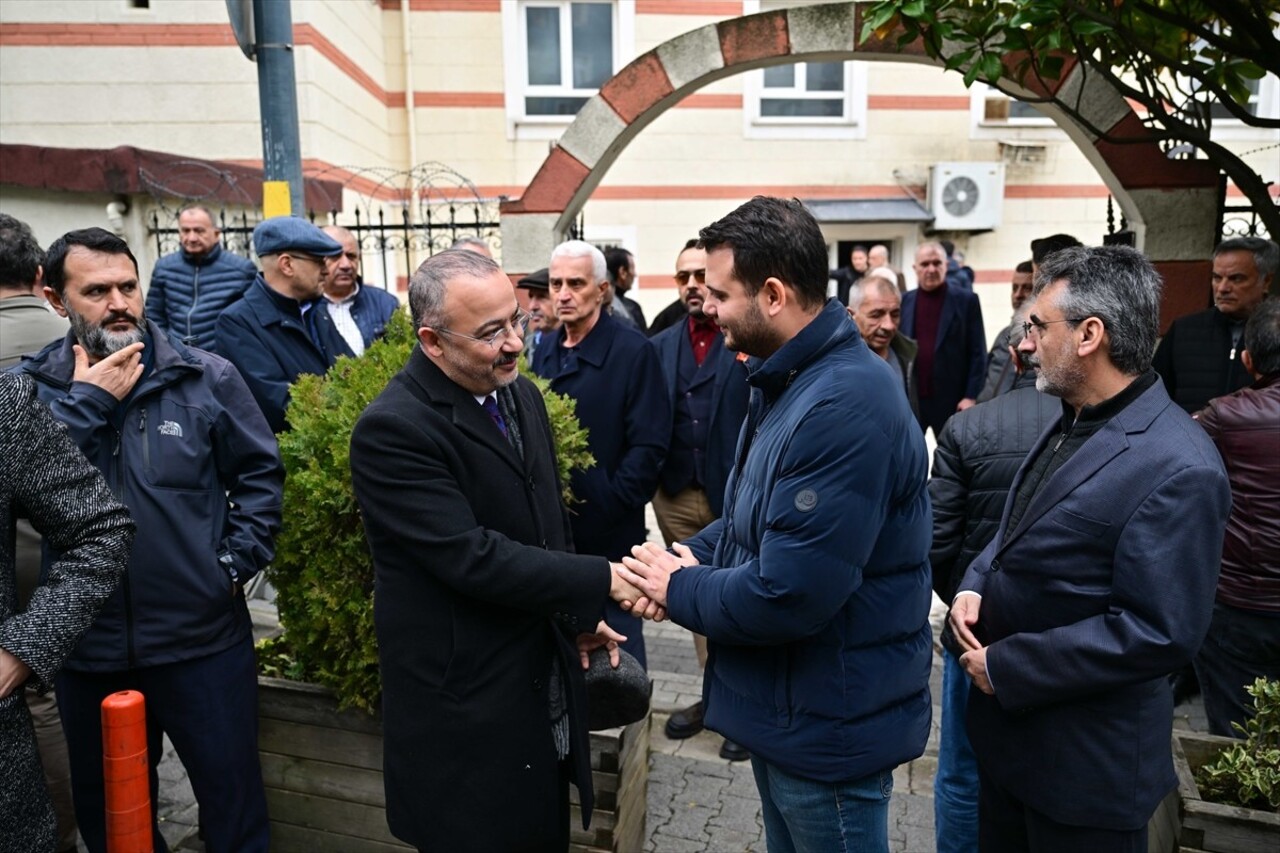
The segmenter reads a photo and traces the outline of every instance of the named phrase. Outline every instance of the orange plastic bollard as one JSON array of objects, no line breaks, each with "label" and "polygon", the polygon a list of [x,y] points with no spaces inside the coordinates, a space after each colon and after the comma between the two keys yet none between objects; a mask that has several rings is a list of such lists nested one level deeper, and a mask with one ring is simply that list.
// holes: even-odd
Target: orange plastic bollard
[{"label": "orange plastic bollard", "polygon": [[143,693],[129,690],[110,694],[101,703],[103,741],[107,853],[152,853],[153,847],[145,705]]}]

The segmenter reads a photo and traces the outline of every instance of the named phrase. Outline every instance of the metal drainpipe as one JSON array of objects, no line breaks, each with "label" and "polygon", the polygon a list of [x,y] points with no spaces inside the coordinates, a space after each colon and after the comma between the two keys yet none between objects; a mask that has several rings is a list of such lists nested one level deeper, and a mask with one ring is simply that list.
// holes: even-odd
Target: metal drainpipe
[{"label": "metal drainpipe", "polygon": [[[411,173],[418,163],[416,132],[416,121],[414,100],[413,53],[410,0],[401,0],[403,48],[404,75],[408,144],[407,149],[409,161],[408,169]],[[410,221],[413,222],[415,204],[410,203]]]}]

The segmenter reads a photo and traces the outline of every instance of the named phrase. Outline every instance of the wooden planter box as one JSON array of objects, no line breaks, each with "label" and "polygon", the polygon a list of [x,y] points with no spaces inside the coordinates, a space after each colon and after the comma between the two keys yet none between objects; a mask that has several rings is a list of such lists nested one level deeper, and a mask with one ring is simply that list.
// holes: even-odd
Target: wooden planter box
[{"label": "wooden planter box", "polygon": [[1185,731],[1175,731],[1172,740],[1173,759],[1179,785],[1161,804],[1149,823],[1149,853],[1273,853],[1280,848],[1280,814],[1213,803],[1201,799],[1193,773],[1226,747],[1236,743],[1235,739]]},{"label": "wooden planter box", "polygon": [[[394,838],[386,826],[382,769],[382,742],[380,716],[357,710],[340,711],[330,690],[315,685],[264,677],[259,677],[259,748],[270,816],[273,850],[319,853],[386,853],[411,849]],[[571,853],[624,853],[644,848],[648,765],[649,717],[630,726],[591,734],[591,756],[596,802],[590,831],[582,831],[575,789],[571,787]]]}]

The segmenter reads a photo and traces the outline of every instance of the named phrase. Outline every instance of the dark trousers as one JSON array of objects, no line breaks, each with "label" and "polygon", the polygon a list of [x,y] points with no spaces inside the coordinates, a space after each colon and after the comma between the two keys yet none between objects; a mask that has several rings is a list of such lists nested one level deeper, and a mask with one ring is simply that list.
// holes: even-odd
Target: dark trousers
[{"label": "dark trousers", "polygon": [[[57,696],[71,761],[73,800],[81,834],[91,853],[105,852],[105,807],[100,706],[106,695],[123,690],[139,690],[145,697],[153,821],[157,806],[158,782],[157,767],[162,756],[162,735],[168,734],[186,770],[197,801],[208,853],[254,853],[268,849],[268,819],[258,749],[256,661],[251,640],[247,637],[230,649],[194,660],[108,673],[78,672],[64,669],[57,677]],[[168,850],[157,828],[153,830],[156,851]]]},{"label": "dark trousers", "polygon": [[1207,719],[1211,734],[1233,737],[1243,737],[1231,726],[1232,722],[1242,723],[1252,714],[1253,700],[1245,691],[1245,686],[1264,676],[1274,680],[1280,679],[1280,615],[1249,611],[1215,602],[1210,628],[1205,640],[1195,659],[1195,670],[1201,685]]},{"label": "dark trousers", "polygon": [[619,647],[635,657],[641,666],[647,670],[647,659],[643,631],[643,620],[639,617],[623,611],[617,603],[611,600],[606,602],[605,615],[605,620],[609,627],[628,638],[626,642],[620,643]]},{"label": "dark trousers", "polygon": [[1147,853],[1147,827],[1126,831],[1076,826],[1059,823],[1028,807],[1011,792],[996,784],[979,768],[979,853],[1090,853]]},{"label": "dark trousers", "polygon": [[920,398],[918,402],[918,421],[923,431],[932,428],[936,440],[940,434],[946,422],[954,413],[958,401],[952,401],[948,398],[935,396]]}]

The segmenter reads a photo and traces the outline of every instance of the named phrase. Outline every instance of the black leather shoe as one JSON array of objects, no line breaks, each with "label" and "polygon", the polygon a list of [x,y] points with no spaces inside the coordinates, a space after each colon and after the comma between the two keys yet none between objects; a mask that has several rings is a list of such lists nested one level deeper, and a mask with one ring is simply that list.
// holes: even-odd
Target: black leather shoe
[{"label": "black leather shoe", "polygon": [[672,714],[666,723],[664,729],[666,736],[670,739],[686,739],[694,736],[703,730],[703,704],[699,702],[693,705]]},{"label": "black leather shoe", "polygon": [[733,762],[745,761],[750,758],[749,752],[745,747],[730,740],[725,739],[719,751],[720,758]]}]

